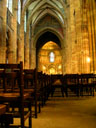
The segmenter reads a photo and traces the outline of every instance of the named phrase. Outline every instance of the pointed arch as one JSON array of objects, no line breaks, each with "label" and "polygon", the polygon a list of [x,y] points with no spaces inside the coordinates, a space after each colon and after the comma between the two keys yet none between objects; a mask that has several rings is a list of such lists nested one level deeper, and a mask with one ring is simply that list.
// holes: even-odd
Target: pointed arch
[{"label": "pointed arch", "polygon": [[33,47],[36,48],[36,45],[38,38],[46,32],[50,32],[56,35],[60,41],[61,45],[61,49],[63,46],[63,38],[61,34],[60,36],[60,33],[56,30],[54,28],[46,27],[47,28],[43,28],[36,34],[34,38]]}]

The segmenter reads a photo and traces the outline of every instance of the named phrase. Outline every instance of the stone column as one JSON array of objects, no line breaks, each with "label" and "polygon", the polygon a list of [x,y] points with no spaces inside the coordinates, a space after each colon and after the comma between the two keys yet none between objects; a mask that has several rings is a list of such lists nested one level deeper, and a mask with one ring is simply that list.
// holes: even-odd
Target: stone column
[{"label": "stone column", "polygon": [[2,0],[1,2],[0,0],[0,63],[5,63],[6,61],[6,8],[7,10],[6,5],[6,0]]},{"label": "stone column", "polygon": [[89,1],[91,0],[87,0],[88,4],[88,13],[89,21],[88,22],[89,24],[88,29],[89,27],[89,32],[90,46],[91,61],[91,72],[96,73],[96,1],[95,0]]},{"label": "stone column", "polygon": [[10,31],[9,30],[7,35],[8,37],[8,45],[7,49],[8,53],[7,52],[8,56],[7,54],[8,58],[8,63],[13,63],[13,51],[14,53],[13,48],[13,37],[12,39],[13,32]]},{"label": "stone column", "polygon": [[94,26],[94,39],[95,47],[93,51],[95,52],[94,65],[94,73],[96,73],[96,0],[92,0],[94,1],[90,1],[92,2],[92,5],[93,9],[92,7],[93,12],[93,16],[94,24],[93,22]]},{"label": "stone column", "polygon": [[70,5],[66,8],[66,17],[67,15],[65,22],[64,38],[64,43],[63,41],[64,45],[64,46],[62,50],[63,54],[62,53],[63,57],[63,74],[68,74],[69,72],[69,75],[72,71],[72,39],[74,38],[71,38],[71,33],[72,29],[71,28],[72,20],[72,16],[71,16],[73,5],[71,8],[70,4],[71,5],[71,3],[69,3]]},{"label": "stone column", "polygon": [[82,73],[90,73],[90,62],[88,62],[88,58],[90,58],[89,46],[89,42],[88,29],[88,16],[87,18],[88,5],[86,0],[84,1],[82,0],[82,27],[81,25],[82,31],[82,67],[83,65],[82,69]]},{"label": "stone column", "polygon": [[32,69],[36,68],[36,48],[31,48],[31,58],[30,63],[31,61],[30,65],[30,69]]},{"label": "stone column", "polygon": [[93,39],[92,34],[93,36],[92,27],[92,22],[90,21],[92,21],[91,17],[92,19],[91,15],[92,17],[90,8],[91,4],[90,6],[90,0],[87,0],[88,10],[87,8],[87,12],[88,26],[88,33],[89,43],[90,57],[91,61],[90,62],[90,72],[93,73],[94,69],[94,52],[93,48],[94,50],[93,45]]},{"label": "stone column", "polygon": [[80,19],[82,19],[81,14],[81,8],[82,10],[81,4],[81,0],[73,0],[75,1],[70,1],[70,16],[69,20],[68,24],[69,22],[69,29],[68,27],[69,31],[68,29],[69,33],[68,31],[69,38],[68,47],[69,57],[67,57],[71,59],[69,59],[70,65],[71,66],[67,69],[69,69],[72,71],[69,73],[82,73],[82,54],[81,56],[82,48],[82,39],[81,24],[82,20]]},{"label": "stone column", "polygon": [[24,67],[25,69],[29,69],[29,28],[26,33],[25,42],[25,49],[24,54],[25,52],[24,59]]},{"label": "stone column", "polygon": [[68,25],[69,23],[69,28],[68,28],[70,32],[68,32],[68,33],[70,37],[68,44],[68,53],[69,51],[68,59],[69,57],[71,58],[67,60],[69,61],[67,62],[70,63],[70,66],[68,66],[67,70],[68,68],[68,73],[77,73],[77,69],[78,71],[77,66],[77,61],[78,63],[77,56],[77,48],[76,50],[77,46],[77,37],[76,33],[77,35],[76,30],[77,26],[76,21],[76,16],[79,3],[78,1],[74,0],[75,1],[70,1],[70,18],[69,16],[70,20],[71,21],[67,20],[69,21]]},{"label": "stone column", "polygon": [[17,63],[21,62],[20,61],[21,55],[20,47],[21,49],[20,43],[20,39],[17,39]]},{"label": "stone column", "polygon": [[22,61],[24,65],[24,20],[24,19],[21,20],[20,33],[20,39],[18,43],[19,48],[18,46],[18,54],[19,52],[18,56],[18,60],[17,58],[19,64],[20,61]]},{"label": "stone column", "polygon": [[36,50],[34,42],[34,31],[32,27],[32,33],[30,34],[32,34],[31,38],[30,51],[30,69],[32,69],[36,68]]},{"label": "stone column", "polygon": [[62,73],[65,74],[66,72],[66,53],[64,48],[63,47],[61,52],[62,56]]},{"label": "stone column", "polygon": [[34,37],[32,32],[31,42],[30,55],[30,69],[32,69],[36,68],[36,49],[34,45],[33,46],[34,41]]},{"label": "stone column", "polygon": [[12,37],[13,49],[13,62],[11,63],[16,63],[17,61],[17,18],[18,4],[18,0],[14,1],[13,2],[13,16],[12,25],[12,29],[15,31],[12,33]]}]

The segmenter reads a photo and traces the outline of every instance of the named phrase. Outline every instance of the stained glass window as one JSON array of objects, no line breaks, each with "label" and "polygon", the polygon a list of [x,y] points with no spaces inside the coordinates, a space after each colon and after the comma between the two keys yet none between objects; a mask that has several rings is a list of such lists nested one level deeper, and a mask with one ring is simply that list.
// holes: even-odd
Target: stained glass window
[{"label": "stained glass window", "polygon": [[55,58],[55,56],[53,52],[50,52],[49,59],[50,57],[50,62],[54,62]]}]

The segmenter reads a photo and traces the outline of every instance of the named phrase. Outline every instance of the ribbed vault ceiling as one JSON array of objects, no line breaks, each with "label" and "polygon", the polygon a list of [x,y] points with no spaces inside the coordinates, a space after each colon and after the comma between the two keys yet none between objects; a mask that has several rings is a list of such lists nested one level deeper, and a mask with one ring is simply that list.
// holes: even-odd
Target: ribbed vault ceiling
[{"label": "ribbed vault ceiling", "polygon": [[50,12],[53,15],[58,19],[60,20],[63,25],[64,25],[64,21],[66,17],[65,6],[66,8],[66,0],[24,0],[23,7],[23,8],[27,10],[28,14],[28,20],[31,20],[32,22],[32,24],[36,24],[36,22],[40,19],[43,14],[43,13],[45,14],[46,12],[46,14]]},{"label": "ribbed vault ceiling", "polygon": [[[38,51],[40,47],[44,45],[47,41],[52,41],[56,42],[59,46],[61,46],[60,44],[59,35],[62,38],[63,35],[64,37],[64,32],[65,24],[66,24],[65,22],[67,18],[66,19],[66,14],[67,0],[23,0],[23,11],[26,11],[28,15],[27,19],[28,19],[27,23],[27,27],[28,25],[30,26],[31,24],[32,31],[34,31],[38,29],[39,23],[41,23],[40,21],[42,20],[44,16],[49,15],[57,20],[53,20],[56,21],[55,24],[53,22],[53,26],[54,32],[55,30],[58,34],[59,32],[59,34],[58,38],[55,34],[49,33],[49,31],[46,31],[46,33],[42,35],[39,36],[37,40],[38,48],[37,46],[37,51]],[[47,21],[45,22],[44,20],[43,27],[42,25],[40,29],[39,27],[39,33],[41,32],[42,28],[47,29],[48,29],[52,28],[52,24],[49,25],[44,28],[44,25],[46,25],[46,22],[49,22]],[[56,26],[56,22],[58,22],[58,29],[55,29],[54,26]]]}]

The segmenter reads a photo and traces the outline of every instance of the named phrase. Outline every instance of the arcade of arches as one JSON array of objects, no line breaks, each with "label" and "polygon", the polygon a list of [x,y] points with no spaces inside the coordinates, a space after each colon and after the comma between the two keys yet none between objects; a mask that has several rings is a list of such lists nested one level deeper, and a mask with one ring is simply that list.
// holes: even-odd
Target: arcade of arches
[{"label": "arcade of arches", "polygon": [[39,71],[43,71],[45,73],[50,74],[83,73],[96,73],[96,0],[39,0],[0,0],[0,63],[18,63],[23,60],[24,68],[27,69],[33,69],[37,67]]}]

